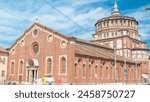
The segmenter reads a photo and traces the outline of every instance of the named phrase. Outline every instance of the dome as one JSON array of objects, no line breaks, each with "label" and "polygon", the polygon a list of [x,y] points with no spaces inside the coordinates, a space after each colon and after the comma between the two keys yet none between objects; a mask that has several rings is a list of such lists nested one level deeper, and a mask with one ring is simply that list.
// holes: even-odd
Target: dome
[{"label": "dome", "polygon": [[118,9],[117,3],[115,1],[113,12],[112,11],[111,16],[103,18],[97,21],[97,23],[95,25],[98,23],[102,22],[102,21],[115,20],[119,19],[120,20],[130,20],[136,22],[138,25],[138,23],[135,18],[126,16],[122,16]]},{"label": "dome", "polygon": [[126,16],[122,16],[118,9],[117,3],[115,1],[114,8],[114,9],[112,13],[110,14],[112,15],[98,20],[95,25],[96,26],[96,30],[99,32],[100,31],[102,31],[110,29],[114,29],[123,30],[121,29],[134,30],[136,34],[138,31],[137,32],[138,23],[135,18]]}]

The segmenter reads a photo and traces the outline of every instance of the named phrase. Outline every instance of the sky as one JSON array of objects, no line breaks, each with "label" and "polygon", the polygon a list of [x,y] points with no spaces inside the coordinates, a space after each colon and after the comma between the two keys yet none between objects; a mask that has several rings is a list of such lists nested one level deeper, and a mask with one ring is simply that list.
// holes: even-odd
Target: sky
[{"label": "sky", "polygon": [[[95,23],[100,19],[104,17],[110,16],[112,11],[113,11],[113,7],[115,0],[0,0],[0,46],[7,48],[11,46],[16,40],[18,38],[37,20],[34,19],[38,18],[38,22],[61,33],[65,35],[72,36],[82,39],[89,40],[93,40],[92,36],[95,32]],[[127,16],[134,17],[139,23],[138,29],[139,33],[141,36],[143,41],[147,42],[147,46],[150,50],[150,11],[146,11],[145,9],[146,7],[150,7],[150,0],[116,0],[118,5],[119,10],[123,16]],[[56,11],[59,10],[60,12]]]}]

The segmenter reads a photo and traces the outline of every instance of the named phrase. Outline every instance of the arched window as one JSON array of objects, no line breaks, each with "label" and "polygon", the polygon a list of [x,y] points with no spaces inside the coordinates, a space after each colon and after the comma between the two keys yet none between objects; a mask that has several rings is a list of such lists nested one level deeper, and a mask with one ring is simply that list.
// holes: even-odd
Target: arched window
[{"label": "arched window", "polygon": [[130,69],[128,69],[127,73],[128,77],[128,81],[130,81]]},{"label": "arched window", "polygon": [[137,77],[139,81],[141,78],[140,70],[138,68],[138,76]]},{"label": "arched window", "polygon": [[98,73],[98,66],[96,64],[95,68],[95,72],[94,76],[97,77]]},{"label": "arched window", "polygon": [[49,57],[47,60],[47,73],[51,74],[52,72],[52,61]]},{"label": "arched window", "polygon": [[82,76],[85,77],[85,72],[86,68],[85,70],[85,65],[84,63],[82,70]]},{"label": "arched window", "polygon": [[89,77],[92,77],[91,65],[89,65],[89,74],[88,72]]},{"label": "arched window", "polygon": [[23,72],[23,61],[20,61],[19,66],[20,64],[19,69],[19,74],[22,74]]},{"label": "arched window", "polygon": [[15,63],[13,62],[11,62],[11,74],[14,74]]},{"label": "arched window", "polygon": [[104,77],[109,78],[109,74],[108,67],[106,67],[106,76]]},{"label": "arched window", "polygon": [[74,76],[77,77],[77,62],[74,66]]},{"label": "arched window", "polygon": [[60,70],[61,74],[65,74],[66,72],[66,58],[64,57],[62,57],[60,61]]}]

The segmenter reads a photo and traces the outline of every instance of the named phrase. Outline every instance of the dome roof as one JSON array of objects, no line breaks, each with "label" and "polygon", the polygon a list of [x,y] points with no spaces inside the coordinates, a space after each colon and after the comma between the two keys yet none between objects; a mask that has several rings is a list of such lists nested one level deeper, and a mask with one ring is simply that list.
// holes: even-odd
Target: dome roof
[{"label": "dome roof", "polygon": [[114,9],[112,13],[111,12],[111,16],[106,17],[98,20],[96,24],[102,22],[102,21],[111,20],[118,20],[116,19],[123,20],[130,20],[135,21],[138,25],[138,23],[135,18],[126,16],[122,16],[118,9],[117,3],[115,1],[114,8]]}]

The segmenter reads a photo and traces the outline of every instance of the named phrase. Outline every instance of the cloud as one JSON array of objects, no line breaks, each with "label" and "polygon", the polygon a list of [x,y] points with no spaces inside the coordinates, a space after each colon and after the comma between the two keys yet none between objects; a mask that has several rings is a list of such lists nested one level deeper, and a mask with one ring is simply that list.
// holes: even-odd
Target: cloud
[{"label": "cloud", "polygon": [[138,29],[139,33],[140,34],[143,41],[147,42],[147,47],[150,48],[150,28],[149,30],[150,26],[150,11],[145,11],[145,7],[148,7],[148,5],[144,5],[146,6],[135,9],[126,11],[125,13],[129,16],[136,18],[136,19],[139,23]]},{"label": "cloud", "polygon": [[[92,34],[96,33],[95,32],[95,24],[98,19],[105,17],[110,15],[113,4],[111,7],[109,3],[115,2],[111,0],[75,0],[77,1],[71,0],[45,0],[50,3],[67,16],[66,17],[52,7],[46,3],[41,0],[38,1],[34,0],[28,0],[24,1],[16,0],[7,0],[7,3],[5,0],[1,0],[0,3],[0,7],[1,7],[8,11],[12,13],[13,14],[10,14],[0,10],[0,19],[4,19],[0,21],[0,37],[2,37],[0,40],[0,45],[4,45],[4,47],[8,47],[13,44],[14,41],[35,21],[36,15],[38,18],[40,23],[66,35],[73,36],[80,38],[89,40],[92,39]],[[144,7],[142,8],[143,7],[132,10],[124,11],[125,15],[131,16],[135,18],[139,21],[139,32],[142,36],[143,40],[147,41],[150,36],[149,35],[150,30],[149,29],[150,25],[147,23],[150,18],[149,19],[150,14],[145,11],[144,12]],[[105,5],[102,4],[106,2],[106,1],[109,2]],[[68,20],[68,18],[67,17],[69,17],[72,21]],[[16,15],[20,17],[13,16]]]}]

